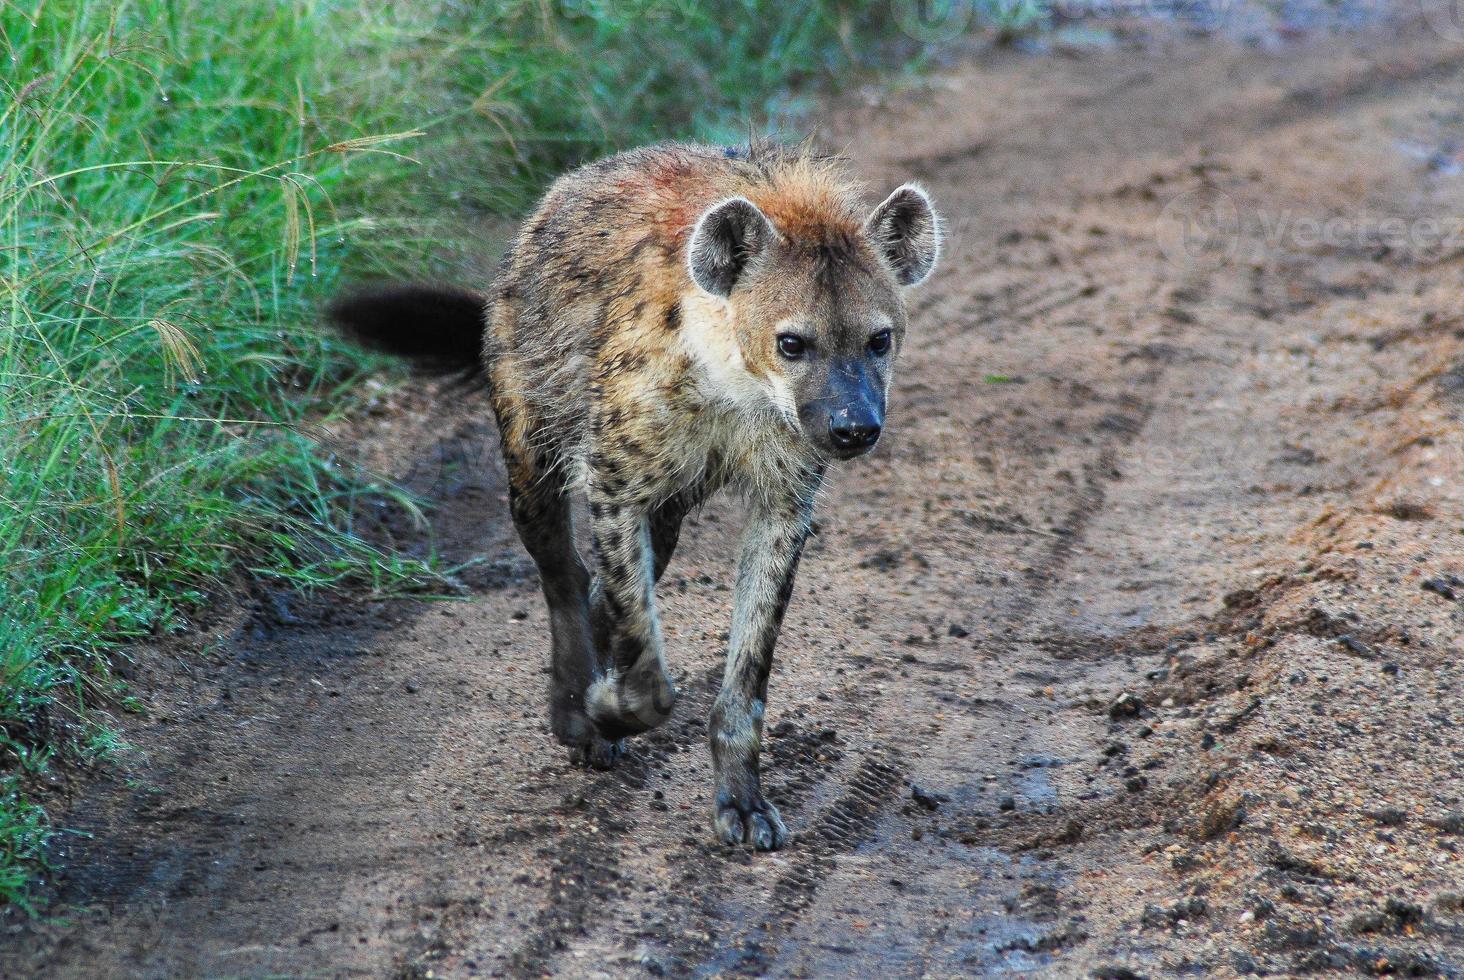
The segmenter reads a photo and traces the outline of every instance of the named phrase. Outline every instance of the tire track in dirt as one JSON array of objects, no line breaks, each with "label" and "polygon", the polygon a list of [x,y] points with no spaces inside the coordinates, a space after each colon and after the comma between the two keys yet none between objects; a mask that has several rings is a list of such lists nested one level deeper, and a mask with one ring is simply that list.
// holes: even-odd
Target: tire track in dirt
[{"label": "tire track in dirt", "polygon": [[[760,903],[749,896],[727,896],[719,904],[737,908],[736,917],[750,923],[718,938],[718,952],[682,949],[673,954],[676,962],[696,962],[695,975],[712,976],[728,972],[752,976],[766,975],[778,960],[780,940],[794,931],[800,920],[814,905],[817,891],[837,865],[838,855],[849,854],[875,839],[875,832],[900,794],[908,795],[909,778],[899,749],[878,747],[869,750],[845,786],[844,793],[819,814],[809,835],[798,835],[796,852],[789,858],[794,867],[782,874],[773,885],[769,899]],[[1062,571],[1093,517],[1103,509],[1107,484],[1117,477],[1114,462],[1137,437],[1148,417],[1149,405],[1132,394],[1133,424],[1121,428],[1087,468],[1088,478],[1062,523],[1066,531],[1049,546],[1041,562],[1042,576],[1031,579],[1004,602],[1002,616],[1011,630],[1018,632],[1042,606],[1046,597],[1062,586]],[[1145,387],[1157,386],[1163,372],[1151,371],[1144,374]],[[1033,941],[1017,937],[1010,940],[1014,951]],[[960,744],[961,759],[971,756],[971,743]],[[871,711],[877,715],[885,705],[873,701]],[[986,862],[994,867],[998,863],[994,855]]]},{"label": "tire track in dirt", "polygon": [[[612,884],[619,880],[619,852],[635,846],[636,822],[614,817],[634,809],[650,768],[667,759],[667,746],[700,746],[705,734],[702,722],[715,698],[717,678],[707,678],[708,683],[678,703],[675,722],[638,740],[624,762],[612,773],[597,776],[593,787],[570,798],[597,815],[593,832],[583,826],[541,850],[551,866],[551,891],[528,936],[508,962],[515,976],[557,973],[556,961],[591,924],[606,917],[605,903],[614,900]],[[807,799],[835,796],[815,813],[808,829],[799,832],[797,859],[772,885],[770,911],[777,920],[788,923],[808,904],[818,884],[837,856],[863,844],[881,809],[889,804],[905,779],[899,754],[877,745],[858,753],[858,765],[845,777],[836,771],[847,752],[831,744],[828,732],[811,731],[786,721],[773,727],[768,739],[768,766],[775,775],[768,787],[769,797],[787,813],[799,812]],[[745,854],[690,837],[667,860],[672,866],[696,869],[685,881],[678,900],[695,913],[682,932],[713,937],[641,957],[642,962],[660,964],[656,969],[706,972],[726,941],[727,916],[720,909],[729,892],[722,872],[729,864],[748,860]],[[424,976],[429,961],[453,942],[441,937],[412,960],[411,971]],[[468,932],[454,937],[457,942],[472,942]]]},{"label": "tire track in dirt", "polygon": [[[651,766],[667,761],[666,745],[690,742],[686,712],[682,712],[675,723],[639,741],[635,752],[625,755],[614,771],[595,775],[589,786],[566,797],[565,804],[585,812],[576,829],[539,850],[539,857],[549,864],[550,891],[526,937],[508,959],[509,969],[519,975],[541,975],[572,937],[586,930],[620,878],[619,855],[638,824],[626,816],[648,783]],[[433,952],[439,952],[450,944],[441,936]],[[425,973],[425,957],[418,957],[417,966]]]},{"label": "tire track in dirt", "polygon": [[681,955],[679,960],[697,962],[691,973],[696,976],[714,976],[732,973],[763,974],[776,953],[778,938],[791,929],[812,904],[819,886],[835,866],[839,855],[848,854],[869,841],[881,814],[905,783],[905,770],[900,755],[878,745],[868,749],[836,799],[821,812],[810,830],[798,836],[799,857],[792,868],[780,874],[772,884],[770,899],[759,912],[757,924],[744,927],[720,939],[721,953],[698,949],[699,956]]}]

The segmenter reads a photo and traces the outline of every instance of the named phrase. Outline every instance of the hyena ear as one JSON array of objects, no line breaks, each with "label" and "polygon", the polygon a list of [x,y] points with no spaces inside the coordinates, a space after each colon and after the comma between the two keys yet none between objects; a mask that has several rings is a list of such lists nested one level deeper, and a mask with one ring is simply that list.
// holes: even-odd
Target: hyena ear
[{"label": "hyena ear", "polygon": [[899,282],[905,286],[914,286],[927,278],[934,269],[940,250],[941,227],[939,219],[927,194],[918,185],[906,184],[898,188],[875,209],[866,220],[864,227],[866,233],[891,266]]},{"label": "hyena ear", "polygon": [[688,261],[692,278],[700,288],[716,296],[726,297],[752,260],[764,250],[773,239],[775,232],[767,217],[755,204],[743,197],[733,197],[718,203],[703,214],[693,231],[688,251]]}]

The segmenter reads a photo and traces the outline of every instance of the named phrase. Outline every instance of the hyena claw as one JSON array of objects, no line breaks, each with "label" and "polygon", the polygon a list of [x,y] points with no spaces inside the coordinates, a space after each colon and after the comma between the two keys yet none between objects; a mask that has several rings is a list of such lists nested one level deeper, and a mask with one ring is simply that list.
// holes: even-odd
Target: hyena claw
[{"label": "hyena claw", "polygon": [[788,839],[789,834],[776,808],[760,796],[756,796],[743,804],[719,798],[714,815],[714,828],[720,840],[725,844],[733,846],[746,846],[757,851],[769,851],[781,849]]},{"label": "hyena claw", "polygon": [[619,738],[608,738],[584,712],[575,705],[556,699],[551,708],[551,729],[559,742],[567,747],[569,760],[574,766],[604,770],[612,768],[623,753],[623,746]]},{"label": "hyena claw", "polygon": [[618,740],[612,741],[594,735],[589,741],[568,747],[568,756],[572,765],[602,771],[612,769],[623,754],[623,742]]}]

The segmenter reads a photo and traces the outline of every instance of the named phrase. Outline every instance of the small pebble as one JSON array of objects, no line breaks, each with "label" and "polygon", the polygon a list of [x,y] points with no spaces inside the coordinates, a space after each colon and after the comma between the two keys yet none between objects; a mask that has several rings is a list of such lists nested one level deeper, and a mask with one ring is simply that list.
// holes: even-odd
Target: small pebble
[{"label": "small pebble", "polygon": [[1130,692],[1123,692],[1109,705],[1108,712],[1110,718],[1117,719],[1137,717],[1144,708],[1144,702],[1138,697]]}]

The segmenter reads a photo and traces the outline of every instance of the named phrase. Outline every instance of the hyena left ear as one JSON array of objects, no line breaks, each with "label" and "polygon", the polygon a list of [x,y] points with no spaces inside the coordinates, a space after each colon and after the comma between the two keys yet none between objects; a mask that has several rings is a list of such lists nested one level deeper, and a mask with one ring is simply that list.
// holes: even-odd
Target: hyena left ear
[{"label": "hyena left ear", "polygon": [[694,229],[688,249],[688,261],[692,278],[702,289],[716,296],[727,297],[748,266],[772,242],[775,232],[767,217],[755,204],[743,197],[733,197],[720,202],[704,213]]},{"label": "hyena left ear", "polygon": [[905,184],[898,188],[865,219],[865,232],[890,264],[899,282],[905,286],[914,286],[927,278],[934,269],[940,250],[940,221],[927,194],[915,184]]}]

